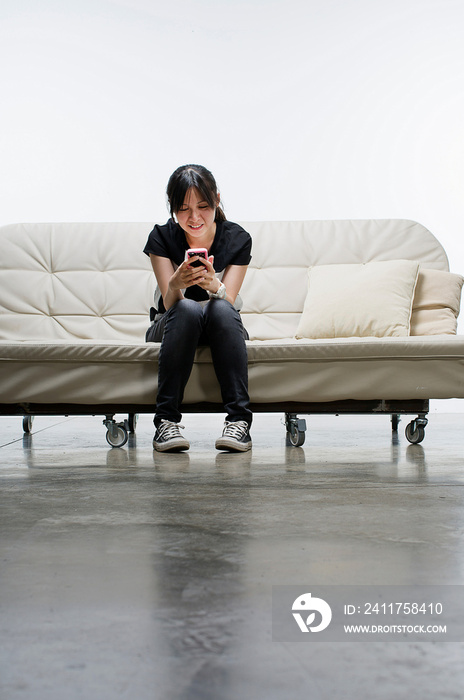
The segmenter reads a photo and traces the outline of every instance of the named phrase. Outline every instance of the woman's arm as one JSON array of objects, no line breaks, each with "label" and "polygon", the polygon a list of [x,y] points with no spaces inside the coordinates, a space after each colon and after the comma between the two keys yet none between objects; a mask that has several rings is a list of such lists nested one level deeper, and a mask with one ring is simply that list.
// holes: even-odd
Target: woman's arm
[{"label": "woman's arm", "polygon": [[170,290],[169,285],[171,279],[175,271],[173,263],[170,259],[152,254],[149,255],[154,272],[162,297],[164,306],[167,311],[175,302],[183,298],[183,295],[180,289],[176,290]]},{"label": "woman's arm", "polygon": [[248,266],[246,265],[230,265],[225,270],[222,281],[226,288],[226,299],[233,305],[242,285]]},{"label": "woman's arm", "polygon": [[184,261],[177,269],[169,258],[150,254],[151,262],[163,300],[165,309],[167,310],[183,297],[182,290],[193,285],[203,282],[205,278],[205,271],[203,266],[197,267],[192,267],[188,261]]},{"label": "woman's arm", "polygon": [[[226,286],[226,299],[233,305],[241,287],[247,270],[248,265],[228,265],[225,269],[222,279],[222,283]],[[216,276],[212,262],[214,258],[211,256],[206,262],[206,269],[204,275],[204,279],[198,282],[199,286],[209,292],[216,293],[219,289],[221,285],[220,281]]]},{"label": "woman's arm", "polygon": [[[163,300],[164,306],[167,310],[183,297],[182,289],[197,284],[208,291],[216,292],[220,286],[220,282],[216,276],[210,260],[207,261],[207,270],[203,267],[191,267],[188,261],[184,261],[176,270],[170,259],[150,254],[151,262]],[[242,285],[248,266],[244,265],[230,265],[225,270],[222,281],[226,288],[226,299],[233,305]]]}]

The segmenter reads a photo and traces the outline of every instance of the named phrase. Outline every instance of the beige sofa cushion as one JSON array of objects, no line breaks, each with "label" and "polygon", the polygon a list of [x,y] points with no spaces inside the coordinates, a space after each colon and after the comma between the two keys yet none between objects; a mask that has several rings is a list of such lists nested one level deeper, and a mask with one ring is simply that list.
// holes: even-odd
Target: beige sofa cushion
[{"label": "beige sofa cushion", "polygon": [[[305,402],[388,399],[401,400],[464,397],[462,370],[464,359],[464,335],[309,340],[288,339],[271,341],[252,341],[247,343],[249,363],[249,390],[252,403],[275,403],[275,411],[282,411],[282,404],[290,400]],[[70,342],[66,340],[9,342],[0,340],[0,380],[2,403],[111,404],[142,404],[153,408],[157,389],[159,344],[142,342],[96,342],[88,340]],[[209,347],[203,346],[198,349],[184,399],[186,404],[209,402],[221,404],[221,397]]]},{"label": "beige sofa cushion", "polygon": [[420,268],[414,296],[411,320],[410,335],[429,335],[456,334],[458,317],[460,309],[461,294],[464,278],[460,275],[438,270]]},{"label": "beige sofa cushion", "polygon": [[335,338],[405,336],[409,335],[412,302],[420,264],[416,261],[404,260],[394,260],[359,264],[321,265],[310,268],[308,273],[309,281],[308,292],[296,334],[296,338]]}]

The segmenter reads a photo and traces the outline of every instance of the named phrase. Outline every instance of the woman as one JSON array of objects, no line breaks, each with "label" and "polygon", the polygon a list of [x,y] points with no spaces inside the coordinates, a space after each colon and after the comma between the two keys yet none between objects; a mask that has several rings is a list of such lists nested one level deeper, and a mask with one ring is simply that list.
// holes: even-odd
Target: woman
[{"label": "woman", "polygon": [[[253,416],[249,408],[247,358],[245,340],[248,336],[240,318],[241,301],[238,294],[251,258],[251,237],[242,227],[227,220],[222,209],[215,179],[208,169],[198,165],[185,165],[177,169],[170,177],[167,188],[167,196],[172,218],[163,226],[156,225],[149,236],[144,251],[150,257],[158,285],[155,295],[155,307],[152,311],[153,325],[147,330],[146,341],[161,342],[159,361],[158,392],[154,422],[156,430],[153,442],[154,449],[162,452],[187,450],[190,446],[180,431],[180,409],[186,384],[190,375],[197,345],[210,345],[214,368],[220,385],[226,417],[223,434],[216,442],[216,449],[242,452],[250,449],[252,444],[249,431]],[[200,259],[198,255],[187,259],[186,253],[189,248],[205,248],[209,254],[198,267],[194,263]]]}]

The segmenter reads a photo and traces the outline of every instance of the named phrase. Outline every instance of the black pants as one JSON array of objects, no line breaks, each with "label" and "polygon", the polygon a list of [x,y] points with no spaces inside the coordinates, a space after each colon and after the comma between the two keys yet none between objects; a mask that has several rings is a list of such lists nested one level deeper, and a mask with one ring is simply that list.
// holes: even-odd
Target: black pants
[{"label": "black pants", "polygon": [[213,363],[220,387],[227,421],[244,420],[251,424],[252,414],[249,408],[248,383],[248,361],[245,341],[248,337],[239,313],[227,300],[213,299],[203,306],[193,300],[183,299],[175,303],[147,332],[146,341],[161,342],[159,358],[158,391],[155,417],[154,421],[156,426],[163,418],[178,423],[181,419],[180,406],[182,402],[185,387],[192,369],[196,348],[200,345],[210,345]]}]

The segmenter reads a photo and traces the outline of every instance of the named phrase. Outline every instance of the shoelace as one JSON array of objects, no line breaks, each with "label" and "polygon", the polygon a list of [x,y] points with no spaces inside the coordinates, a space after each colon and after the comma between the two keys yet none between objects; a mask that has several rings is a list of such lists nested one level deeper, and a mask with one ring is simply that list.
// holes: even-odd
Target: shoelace
[{"label": "shoelace", "polygon": [[182,437],[180,433],[180,428],[184,429],[184,426],[167,420],[163,418],[158,428],[160,438],[167,440],[173,439],[177,437]]},{"label": "shoelace", "polygon": [[240,440],[246,433],[248,429],[248,422],[244,421],[226,422],[223,432],[223,437],[230,437],[234,439]]}]

